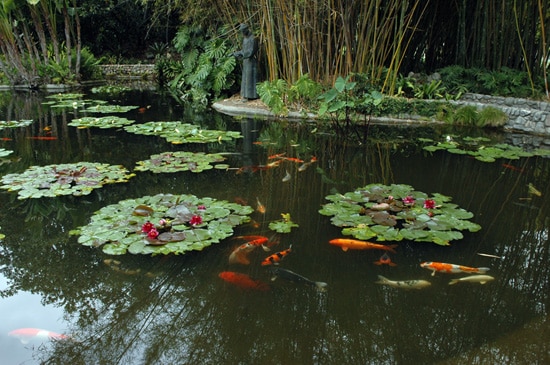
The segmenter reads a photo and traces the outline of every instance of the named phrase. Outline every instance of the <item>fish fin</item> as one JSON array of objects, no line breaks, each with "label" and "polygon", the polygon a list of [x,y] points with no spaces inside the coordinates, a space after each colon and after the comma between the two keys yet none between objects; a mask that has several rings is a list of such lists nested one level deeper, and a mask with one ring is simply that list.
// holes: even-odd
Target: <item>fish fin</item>
[{"label": "fish fin", "polygon": [[435,276],[436,271],[434,270],[432,270],[432,272],[431,276]]},{"label": "fish fin", "polygon": [[376,261],[372,263],[374,263],[374,264],[379,266],[382,265],[382,262],[378,261]]},{"label": "fish fin", "polygon": [[385,277],[381,275],[378,275],[379,280],[374,283],[379,284],[387,284],[390,280]]},{"label": "fish fin", "polygon": [[459,282],[459,280],[457,279],[452,279],[449,283],[448,285],[453,285]]},{"label": "fish fin", "polygon": [[261,246],[265,253],[266,252],[270,252],[271,250],[270,248],[264,245],[261,245]]},{"label": "fish fin", "polygon": [[388,263],[388,265],[392,267],[398,266],[397,265],[397,264],[392,262]]},{"label": "fish fin", "polygon": [[342,249],[345,253],[346,252],[348,251],[348,247],[342,247]]},{"label": "fish fin", "polygon": [[399,246],[397,244],[393,244],[391,245],[387,245],[389,253],[390,252],[395,253],[397,252],[393,249]]}]

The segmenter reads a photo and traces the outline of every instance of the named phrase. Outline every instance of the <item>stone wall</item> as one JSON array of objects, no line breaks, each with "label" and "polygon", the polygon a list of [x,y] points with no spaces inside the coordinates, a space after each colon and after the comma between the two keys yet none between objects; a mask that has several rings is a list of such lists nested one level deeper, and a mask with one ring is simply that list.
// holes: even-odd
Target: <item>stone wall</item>
[{"label": "stone wall", "polygon": [[103,75],[108,78],[112,77],[119,78],[156,78],[155,64],[110,64],[108,65],[100,65]]},{"label": "stone wall", "polygon": [[512,131],[516,131],[534,134],[550,136],[550,103],[548,102],[506,97],[500,97],[478,94],[467,93],[458,101],[454,102],[461,105],[473,105],[479,108],[490,106],[500,109],[507,114],[509,118],[504,128]]}]

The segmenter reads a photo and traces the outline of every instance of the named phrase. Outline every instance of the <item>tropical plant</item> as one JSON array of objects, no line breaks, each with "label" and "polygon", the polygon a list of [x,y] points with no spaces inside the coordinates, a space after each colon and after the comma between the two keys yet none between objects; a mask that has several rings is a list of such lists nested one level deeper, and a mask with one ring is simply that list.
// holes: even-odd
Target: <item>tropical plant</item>
[{"label": "tropical plant", "polygon": [[282,79],[278,79],[273,81],[264,81],[258,84],[257,85],[257,91],[260,98],[272,112],[278,115],[286,115],[288,112],[287,104],[288,100],[288,92],[289,88],[287,82]]},{"label": "tropical plant", "polygon": [[233,86],[235,79],[233,72],[236,64],[235,58],[230,56],[230,46],[224,36],[226,30],[223,26],[215,34],[206,34],[202,28],[198,27],[183,26],[179,30],[174,40],[174,48],[179,53],[180,61],[169,62],[164,66],[168,69],[162,73],[169,79],[168,75],[173,74],[168,86],[176,96],[181,100],[205,104],[209,99],[218,97]]},{"label": "tropical plant", "polygon": [[350,80],[351,76],[349,75],[345,78],[339,76],[336,80],[333,87],[331,89],[319,96],[320,104],[318,113],[321,117],[327,114],[331,115],[332,119],[337,122],[340,120],[345,120],[348,126],[351,120],[351,115],[356,105],[357,99],[353,93],[356,83]]}]

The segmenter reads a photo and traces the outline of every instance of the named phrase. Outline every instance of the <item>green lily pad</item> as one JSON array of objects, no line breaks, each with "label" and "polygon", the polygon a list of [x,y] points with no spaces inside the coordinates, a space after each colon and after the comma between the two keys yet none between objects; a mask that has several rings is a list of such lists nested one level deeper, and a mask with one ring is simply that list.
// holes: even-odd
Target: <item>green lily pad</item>
[{"label": "green lily pad", "polygon": [[191,171],[197,173],[214,168],[211,163],[225,161],[224,157],[218,154],[206,154],[202,152],[194,153],[190,152],[178,151],[176,152],[166,152],[150,156],[150,159],[142,161],[138,161],[135,170],[142,171],[150,171],[154,173],[167,173],[183,171]]},{"label": "green lily pad", "polygon": [[105,117],[84,117],[72,120],[68,125],[77,127],[81,129],[93,127],[98,127],[102,129],[113,128],[119,128],[133,123],[136,121],[116,116],[107,116]]},{"label": "green lily pad", "polygon": [[96,105],[88,107],[89,108],[84,109],[84,112],[101,113],[124,113],[134,109],[136,109],[140,107],[131,105],[127,106],[115,105],[104,105],[100,103],[97,103]]},{"label": "green lily pad", "polygon": [[11,128],[25,127],[30,125],[31,123],[32,125],[33,120],[29,120],[13,121],[15,120],[9,121],[4,121],[0,120],[0,129]]},{"label": "green lily pad", "polygon": [[272,230],[279,233],[287,233],[291,232],[291,229],[295,227],[299,227],[300,226],[292,221],[289,213],[281,213],[282,219],[280,220],[270,222],[268,227]]},{"label": "green lily pad", "polygon": [[11,150],[7,150],[3,148],[0,148],[0,157],[4,157],[9,155],[14,152]]},{"label": "green lily pad", "polygon": [[162,121],[158,122],[148,122],[141,124],[133,125],[124,127],[127,132],[139,134],[160,136],[164,138],[169,142],[174,144],[191,143],[208,143],[226,141],[237,138],[242,138],[241,132],[233,131],[209,130],[203,129],[196,125],[175,121]]},{"label": "green lily pad", "polygon": [[126,86],[116,85],[101,85],[103,86],[93,87],[91,90],[92,93],[116,94],[118,94],[129,91],[132,89]]},{"label": "green lily pad", "polygon": [[1,180],[2,184],[0,188],[10,191],[18,191],[18,199],[49,197],[65,195],[71,195],[78,196],[90,194],[93,189],[100,188],[106,184],[125,182],[136,174],[129,174],[127,169],[119,165],[111,165],[99,163],[80,162],[73,164],[65,164],[42,166],[32,166],[22,173],[15,173],[4,175]]},{"label": "green lily pad", "polygon": [[449,241],[464,238],[460,231],[465,230],[475,232],[481,229],[479,225],[468,220],[473,218],[473,214],[450,202],[453,198],[437,193],[430,197],[425,193],[414,190],[411,186],[402,184],[393,184],[389,186],[378,184],[372,184],[345,194],[328,195],[326,199],[332,202],[323,206],[319,213],[331,217],[331,223],[339,227],[343,227],[342,234],[353,236],[358,239],[365,240],[374,238],[378,241],[399,241],[404,239],[419,242],[431,242],[441,245],[449,245]]},{"label": "green lily pad", "polygon": [[[104,252],[111,255],[132,254],[183,254],[190,251],[203,249],[232,235],[234,227],[250,220],[248,216],[254,211],[252,207],[206,197],[201,199],[193,195],[185,195],[160,194],[153,196],[146,196],[136,199],[124,200],[112,205],[107,206],[94,213],[89,224],[70,233],[74,235],[79,235],[78,242],[86,246],[101,246]],[[137,206],[141,210],[150,210],[150,214],[144,215],[135,215]]]}]

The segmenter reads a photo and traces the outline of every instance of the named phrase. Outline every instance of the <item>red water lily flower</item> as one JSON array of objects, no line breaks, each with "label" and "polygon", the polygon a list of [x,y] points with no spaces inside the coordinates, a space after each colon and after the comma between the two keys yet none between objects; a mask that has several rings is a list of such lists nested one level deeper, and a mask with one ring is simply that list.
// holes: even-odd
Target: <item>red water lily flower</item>
[{"label": "red water lily flower", "polygon": [[195,215],[190,219],[189,223],[190,225],[195,226],[202,224],[202,217],[198,215]]},{"label": "red water lily flower", "polygon": [[203,205],[199,205],[197,208],[198,210],[205,211],[206,209],[207,208]]},{"label": "red water lily flower", "polygon": [[158,237],[159,233],[156,229],[157,228],[153,228],[147,233],[147,237],[150,239],[156,239]]},{"label": "red water lily flower", "polygon": [[142,225],[141,231],[144,233],[148,233],[153,229],[155,228],[154,224],[149,221],[148,221]]},{"label": "red water lily flower", "polygon": [[434,209],[435,207],[435,200],[431,199],[426,199],[423,207],[426,209]]}]

